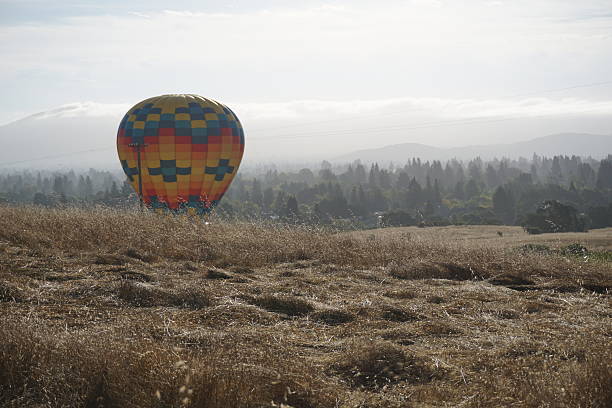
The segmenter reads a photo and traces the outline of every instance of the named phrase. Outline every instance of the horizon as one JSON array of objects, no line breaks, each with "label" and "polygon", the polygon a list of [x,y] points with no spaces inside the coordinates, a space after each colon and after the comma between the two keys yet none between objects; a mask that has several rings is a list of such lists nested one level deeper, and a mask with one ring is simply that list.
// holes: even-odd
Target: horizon
[{"label": "horizon", "polygon": [[[378,164],[383,166],[394,165],[402,165],[414,159],[422,160],[424,163],[437,161],[443,164],[453,161],[465,164],[475,159],[482,159],[488,161],[503,161],[532,160],[534,155],[542,159],[551,159],[555,157],[577,157],[583,160],[597,161],[609,158],[612,153],[605,153],[612,150],[612,146],[607,150],[596,153],[583,154],[553,153],[548,154],[534,151],[527,154],[511,154],[503,153],[499,150],[492,150],[485,153],[468,151],[467,149],[512,147],[532,142],[536,142],[557,137],[589,137],[606,138],[610,135],[581,134],[569,132],[543,136],[525,141],[502,144],[451,146],[443,147],[409,142],[393,145],[388,145],[370,149],[354,150],[344,155],[335,157],[323,156],[299,161],[293,160],[276,160],[272,159],[264,160],[243,160],[241,167],[242,171],[250,172],[261,168],[267,169],[276,168],[284,170],[294,170],[304,168],[316,168],[324,162],[328,162],[335,168],[342,168],[352,164],[359,163],[366,165]],[[0,173],[20,172],[25,170],[42,171],[68,171],[75,170],[81,172],[92,169],[119,173],[123,175],[120,165],[109,157],[114,157],[116,146],[108,148],[71,152],[8,162],[0,163]],[[380,159],[372,158],[372,154],[392,148],[401,148],[407,146],[428,148],[439,152],[405,155],[405,159]],[[104,154],[108,160],[90,165],[84,165],[80,162],[63,164],[65,159],[74,156],[83,155],[87,157],[89,153]],[[445,152],[455,152],[446,155]],[[612,144],[612,138],[608,141]],[[46,162],[51,164],[41,164]]]}]

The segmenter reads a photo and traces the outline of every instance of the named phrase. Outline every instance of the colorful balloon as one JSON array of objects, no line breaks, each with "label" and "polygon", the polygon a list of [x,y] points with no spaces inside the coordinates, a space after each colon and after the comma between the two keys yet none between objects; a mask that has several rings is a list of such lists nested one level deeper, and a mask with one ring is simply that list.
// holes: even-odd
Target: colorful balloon
[{"label": "colorful balloon", "polygon": [[[225,105],[200,96],[179,94],[159,96],[147,99],[137,104],[128,111],[120,123],[117,138],[117,148],[122,167],[130,182],[145,204],[153,209],[166,208],[177,211],[183,209],[193,213],[207,213],[219,202],[236,174],[244,152],[244,132],[236,115]],[[139,155],[142,178],[139,173]]]}]

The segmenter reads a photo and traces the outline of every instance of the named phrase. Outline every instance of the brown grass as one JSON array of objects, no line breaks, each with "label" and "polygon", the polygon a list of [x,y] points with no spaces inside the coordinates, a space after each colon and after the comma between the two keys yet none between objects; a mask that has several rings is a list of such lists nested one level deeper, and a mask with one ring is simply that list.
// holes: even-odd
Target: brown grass
[{"label": "brown grass", "polygon": [[392,234],[374,232],[375,239],[305,227],[213,221],[210,225],[193,218],[107,210],[53,210],[0,207],[0,407],[262,407],[267,406],[316,407],[421,407],[444,406],[483,407],[610,407],[612,312],[611,294],[612,264],[558,253],[519,252],[514,249],[523,238],[504,232],[505,245],[484,245],[482,240],[455,242],[459,229],[448,239],[400,239]]},{"label": "brown grass", "polygon": [[290,316],[303,316],[313,311],[314,307],[309,302],[299,298],[290,296],[281,295],[281,296],[267,294],[265,295],[259,296],[253,299],[253,304],[272,312],[281,313]]},{"label": "brown grass", "polygon": [[352,387],[361,387],[376,389],[399,383],[417,384],[431,381],[437,375],[435,370],[429,367],[425,360],[407,352],[401,347],[386,341],[371,342],[367,341],[358,341],[349,345],[346,350],[331,366],[332,371],[336,372]]},{"label": "brown grass", "polygon": [[[352,235],[362,237],[370,237],[370,239],[390,238],[394,240],[401,241],[424,242],[451,242],[455,245],[470,246],[484,246],[498,248],[521,247],[525,245],[545,245],[555,249],[560,249],[574,243],[579,243],[593,250],[605,250],[612,251],[612,243],[609,237],[612,233],[612,228],[595,229],[585,233],[555,233],[532,235],[526,233],[522,227],[514,226],[482,225],[454,226],[420,228],[416,227],[400,227],[380,229],[375,231],[360,231],[352,233]],[[498,232],[502,233],[501,237]]]},{"label": "brown grass", "polygon": [[198,309],[210,306],[211,300],[207,293],[193,288],[185,289],[181,291],[170,291],[161,289],[149,284],[138,282],[122,281],[117,290],[117,297],[120,299],[133,306],[149,307],[158,306],[173,306],[193,308]]}]

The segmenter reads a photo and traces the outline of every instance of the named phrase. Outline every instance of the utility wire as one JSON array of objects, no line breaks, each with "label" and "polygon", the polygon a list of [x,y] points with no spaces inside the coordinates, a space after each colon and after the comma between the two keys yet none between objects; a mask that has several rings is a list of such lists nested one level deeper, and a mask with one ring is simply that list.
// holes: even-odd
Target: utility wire
[{"label": "utility wire", "polygon": [[0,167],[3,167],[18,164],[31,162],[44,160],[58,158],[66,157],[80,154],[87,153],[112,150],[116,148],[114,147],[110,148],[103,148],[91,149],[59,154],[55,155],[45,156],[35,158],[22,160],[11,162],[0,163]]},{"label": "utility wire", "polygon": [[[380,131],[414,130],[446,126],[453,126],[466,125],[524,119],[539,118],[556,115],[553,113],[547,114],[499,118],[469,118],[440,121],[424,122],[412,125],[403,125],[381,126],[367,128],[339,130],[335,131],[317,131],[293,133],[286,136],[278,135],[253,139],[257,141],[284,139],[282,140],[295,139],[300,139],[305,137],[320,136],[334,136],[348,134],[359,134],[370,133]],[[596,111],[599,109],[592,109],[571,112],[577,114]]]},{"label": "utility wire", "polygon": [[[256,141],[284,139],[282,140],[299,139],[304,137],[319,136],[332,136],[348,134],[361,134],[384,130],[390,131],[401,130],[414,130],[434,127],[460,125],[465,125],[542,117],[553,115],[551,114],[544,114],[542,115],[505,118],[471,118],[428,122],[424,122],[410,126],[399,125],[389,126],[381,126],[370,128],[363,128],[355,130],[334,131],[330,132],[326,131],[316,131],[310,132],[294,133],[290,136],[273,136],[261,138],[255,138]],[[260,132],[298,127],[302,127],[306,125],[353,120],[372,116],[376,117],[407,112],[410,111],[421,110],[421,108],[414,109],[384,112],[373,114],[361,115],[349,118],[332,119],[292,125],[281,126],[268,129],[256,129],[251,131]],[[562,92],[563,91],[581,88],[612,85],[612,81],[604,81],[595,83],[585,84],[553,89],[544,90],[512,95],[501,96],[488,99],[501,99],[537,95],[544,93]],[[98,148],[66,153],[10,162],[0,163],[0,167],[4,167],[12,165],[72,156],[80,154],[113,150],[113,148]],[[573,113],[587,113],[595,110],[595,109],[579,111]]]}]

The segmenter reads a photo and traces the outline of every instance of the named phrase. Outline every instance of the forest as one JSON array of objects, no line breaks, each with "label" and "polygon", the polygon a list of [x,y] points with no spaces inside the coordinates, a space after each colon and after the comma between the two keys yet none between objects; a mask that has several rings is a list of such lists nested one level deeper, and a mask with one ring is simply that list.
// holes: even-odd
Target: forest
[{"label": "forest", "polygon": [[[469,161],[424,161],[412,157],[402,164],[364,164],[359,161],[336,166],[324,160],[320,165],[292,170],[269,165],[241,169],[216,211],[219,216],[243,219],[267,219],[291,223],[334,225],[339,228],[369,228],[385,226],[495,224],[533,226],[538,223],[537,217],[553,208],[572,218],[573,230],[612,227],[612,154],[602,160],[572,156],[544,157],[535,155],[530,159],[497,159],[485,161],[477,157]],[[47,207],[70,206],[94,206],[127,207],[137,205],[137,197],[121,173],[90,169],[86,171],[3,170],[0,174],[0,202],[14,205],[33,204]],[[540,221],[551,224],[548,216]]]}]

